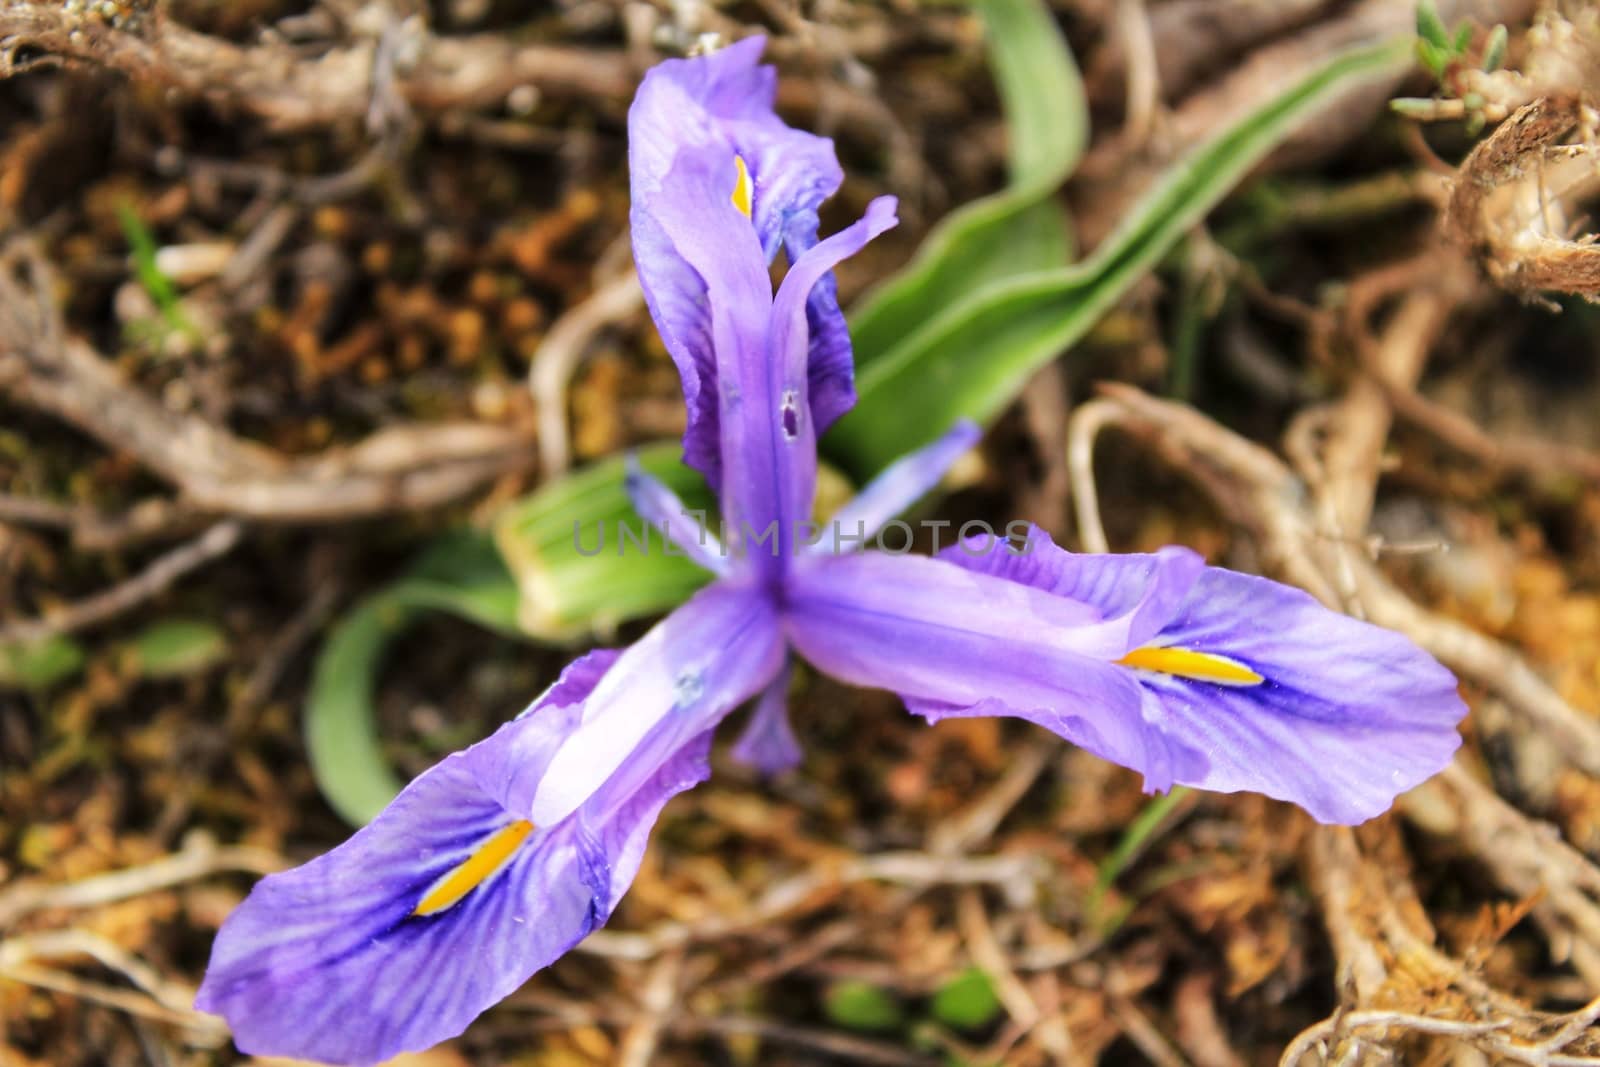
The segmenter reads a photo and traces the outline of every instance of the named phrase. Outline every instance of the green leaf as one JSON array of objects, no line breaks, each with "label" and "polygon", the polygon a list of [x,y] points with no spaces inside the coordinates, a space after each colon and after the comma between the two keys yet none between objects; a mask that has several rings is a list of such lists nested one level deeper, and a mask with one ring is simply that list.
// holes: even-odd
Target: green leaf
[{"label": "green leaf", "polygon": [[858,370],[872,364],[925,319],[931,309],[962,305],[983,283],[1066,264],[1072,253],[1065,214],[1050,198],[1080,159],[1089,135],[1086,96],[1070,52],[1048,8],[1037,0],[980,0],[976,5],[985,22],[991,65],[1006,114],[1010,149],[1010,184],[1001,192],[969,203],[952,212],[931,231],[908,266],[865,297],[851,312],[851,331]]},{"label": "green leaf", "polygon": [[1419,38],[1415,44],[1415,49],[1418,60],[1422,65],[1437,77],[1442,76],[1450,60],[1450,55],[1445,49],[1426,40]]},{"label": "green leaf", "polygon": [[1442,49],[1448,49],[1451,43],[1449,31],[1440,17],[1434,0],[1419,0],[1416,9],[1416,33],[1418,38]]},{"label": "green leaf", "polygon": [[923,306],[921,321],[858,374],[859,403],[823,439],[824,453],[857,480],[873,474],[901,454],[927,443],[959,418],[993,419],[1011,402],[1031,375],[1075,342],[1255,165],[1329,99],[1354,82],[1403,68],[1407,62],[1405,42],[1389,42],[1344,53],[1236,123],[1170,169],[1088,259],[1076,265],[1020,275],[986,285],[968,299],[952,307]]},{"label": "green leaf", "polygon": [[[624,490],[625,459],[621,456],[604,459],[572,475],[553,482],[505,509],[495,521],[494,539],[522,594],[517,622],[528,636],[556,643],[571,642],[595,633],[612,631],[621,622],[672,608],[710,579],[708,573],[680,555],[666,555],[659,531],[649,531],[634,513]],[[678,444],[664,443],[639,450],[635,455],[642,467],[674,490],[689,509],[705,510],[710,523],[716,505],[701,475],[680,463]],[[646,543],[623,539],[624,529]]]},{"label": "green leaf", "polygon": [[945,983],[935,994],[930,1009],[934,1018],[945,1025],[964,1030],[975,1030],[989,1025],[999,1014],[1001,1006],[988,975],[976,968],[970,968]]},{"label": "green leaf", "polygon": [[162,271],[157,262],[157,245],[153,235],[133,206],[125,200],[116,205],[117,218],[129,245],[137,279],[158,308],[167,329],[184,334],[195,340],[201,339],[199,332],[184,313],[179,295],[171,279]]},{"label": "green leaf", "polygon": [[890,993],[880,987],[861,980],[847,979],[834,983],[827,991],[824,1007],[825,1014],[830,1021],[848,1029],[867,1032],[895,1029],[903,1023],[903,1015],[899,1003]]},{"label": "green leaf", "polygon": [[362,602],[336,624],[316,660],[305,715],[306,744],[315,781],[332,808],[353,825],[363,825],[393,798],[402,785],[382,751],[375,715],[375,689],[384,651],[389,642],[425,610],[444,610],[501,633],[516,633],[517,587],[485,534],[474,531],[462,531],[445,536],[426,551],[402,578]]},{"label": "green leaf", "polygon": [[188,676],[204,672],[225,658],[228,650],[227,637],[217,626],[208,621],[189,619],[169,619],[154,623],[143,630],[133,639],[128,649],[128,663],[134,673],[146,678],[167,678]]},{"label": "green leaf", "polygon": [[1499,69],[1504,63],[1508,42],[1508,30],[1503,24],[1497,24],[1490,33],[1485,44],[1482,67],[1485,72],[1493,72]]},{"label": "green leaf", "polygon": [[1173,815],[1193,796],[1193,790],[1184,786],[1174,786],[1166,793],[1152,797],[1125,831],[1113,850],[1099,866],[1095,884],[1086,902],[1086,910],[1096,921],[1103,936],[1108,936],[1121,925],[1131,910],[1131,905],[1108,913],[1103,906],[1106,893],[1138,855],[1159,835],[1171,827]]},{"label": "green leaf", "polygon": [[0,644],[0,688],[17,688],[33,691],[47,690],[77,674],[83,667],[86,657],[82,647],[70,638],[62,635],[53,635],[37,641],[25,643]]}]

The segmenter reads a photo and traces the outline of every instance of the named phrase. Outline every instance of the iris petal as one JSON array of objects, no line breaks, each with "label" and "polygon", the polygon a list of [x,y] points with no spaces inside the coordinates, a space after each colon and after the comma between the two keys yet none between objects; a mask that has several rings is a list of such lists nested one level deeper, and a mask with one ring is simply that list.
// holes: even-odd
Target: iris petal
[{"label": "iris petal", "polygon": [[[1327,609],[1303,591],[1254,576],[1206,566],[1181,596],[1159,598],[1131,634],[1127,672],[1141,687],[1141,718],[1170,742],[1169,749],[1202,753],[1204,761],[1171,767],[1174,781],[1220,792],[1249,790],[1297,803],[1325,823],[1358,823],[1387,809],[1397,795],[1443,769],[1460,743],[1456,727],[1466,711],[1452,674],[1403,636]],[[1035,529],[1026,556],[1001,553],[973,559],[946,552],[946,560],[1088,602],[1106,613],[1123,610],[1147,585],[1161,555],[1095,555],[1066,553]],[[1183,650],[1225,660],[1237,669],[1222,678],[1205,678],[1199,669],[1180,669],[1169,654],[1163,670],[1143,669],[1163,663],[1151,650]],[[1159,789],[1165,775],[1133,763]]]},{"label": "iris petal", "polygon": [[785,502],[779,553],[793,555],[793,520],[809,515],[816,482],[816,437],[819,430],[810,418],[808,355],[809,331],[808,300],[811,293],[838,263],[860,251],[870,240],[896,224],[894,197],[878,197],[870,203],[860,220],[811,248],[792,264],[773,301],[768,338],[768,363],[775,363],[779,376],[779,407],[768,416],[776,420],[781,430],[774,474]]},{"label": "iris petal", "polygon": [[889,521],[908,509],[936,486],[949,468],[981,438],[981,428],[970,420],[961,420],[936,441],[900,458],[886,468],[835,514],[815,550],[819,552],[843,552],[859,549]]},{"label": "iris petal", "polygon": [[582,720],[539,776],[537,790],[528,802],[529,818],[537,824],[551,825],[588,800],[599,782],[626,782],[653,763],[642,751],[646,741],[669,749],[710,729],[745,700],[763,689],[780,670],[784,656],[776,608],[761,589],[724,580],[701,590],[622,654],[586,701]]},{"label": "iris petal", "polygon": [[481,743],[449,757],[416,779],[374,821],[341,846],[304,866],[264,878],[222,926],[196,1007],[226,1016],[240,1049],[255,1054],[289,1056],[345,1064],[372,1063],[448,1039],[607,919],[635,874],[649,829],[667,798],[706,777],[709,734],[692,740],[658,763],[624,794],[608,784],[568,819],[548,826],[529,826],[525,812],[506,808],[508,768],[537,773],[580,720],[583,699],[610,654],[603,654],[566,676],[534,709]]},{"label": "iris petal", "polygon": [[773,775],[792,769],[801,763],[803,755],[790,723],[787,706],[791,670],[787,661],[779,674],[768,686],[757,702],[747,726],[730,753],[738,761],[753,766],[764,774]]},{"label": "iris petal", "polygon": [[[748,174],[749,218],[734,212],[754,235],[766,264],[782,249],[792,265],[817,243],[819,205],[837,190],[843,177],[830,140],[786,125],[773,110],[777,80],[773,68],[758,64],[765,38],[751,37],[703,57],[663,62],[648,72],[629,112],[629,154],[635,258],[651,312],[681,374],[690,420],[684,439],[686,460],[721,490],[716,371],[706,279],[671,242],[654,216],[680,152],[712,149],[728,153],[730,195],[739,176]],[[812,420],[821,432],[854,403],[851,345],[831,276],[825,276],[810,288],[805,300],[809,330],[809,386]]]},{"label": "iris petal", "polygon": [[672,489],[643,469],[631,452],[627,461],[625,488],[635,512],[698,565],[714,574],[722,575],[728,572],[728,559],[718,538],[708,528],[709,519],[704,512],[691,512]]},{"label": "iris petal", "polygon": [[1193,766],[1192,753],[1168,751],[1167,739],[1148,728],[1140,714],[1142,694],[1131,673],[1108,662],[1124,652],[1130,626],[1172,585],[1192,582],[1182,557],[1175,557],[1122,616],[1105,618],[1092,606],[1022,584],[929,558],[872,552],[849,556],[809,557],[796,566],[788,591],[787,631],[795,648],[820,669],[855,684],[888,689],[901,695],[911,710],[929,718],[1005,714],[1027,718],[1117,763],[1161,771],[1173,765]]},{"label": "iris petal", "polygon": [[648,223],[660,227],[674,251],[705,283],[710,314],[714,377],[699,384],[714,389],[712,397],[699,396],[700,407],[715,413],[714,429],[720,448],[722,513],[736,531],[745,523],[759,531],[783,519],[783,503],[775,477],[780,431],[773,418],[779,402],[778,371],[768,353],[768,326],[772,305],[771,283],[752,229],[730,200],[737,176],[732,149],[710,147],[680,150],[666,181],[650,206]]}]

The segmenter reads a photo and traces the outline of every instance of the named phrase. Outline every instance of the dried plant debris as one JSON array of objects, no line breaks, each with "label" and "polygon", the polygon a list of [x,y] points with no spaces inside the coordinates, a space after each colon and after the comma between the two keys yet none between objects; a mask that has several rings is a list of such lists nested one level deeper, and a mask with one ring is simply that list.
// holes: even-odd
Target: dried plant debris
[{"label": "dried plant debris", "polygon": [[[1314,153],[1278,157],[1208,218],[1189,246],[1209,262],[1202,300],[1184,264],[1156,266],[992,428],[949,497],[922,505],[941,520],[1033,518],[1073,548],[1191,545],[1212,562],[1290,580],[1340,609],[1406,633],[1457,672],[1471,710],[1458,763],[1372,825],[1341,832],[1258,796],[1181,795],[1152,805],[1139,779],[1023,724],[951,719],[930,730],[890,697],[797,671],[789,694],[806,762],[775,780],[740,772],[719,739],[714,781],[668,806],[634,885],[608,926],[458,1038],[402,1067],[1024,1067],[1600,1064],[1600,438],[1576,424],[1600,405],[1600,312],[1564,295],[1600,296],[1591,213],[1599,196],[1600,8],[1571,0],[1532,18],[1533,0],[1440,0],[1433,99],[1374,119],[1402,73],[1304,131]],[[193,1000],[216,929],[259,876],[306,861],[348,834],[308,772],[302,721],[317,652],[348,610],[386,591],[445,527],[489,521],[552,474],[682,432],[675,370],[631,287],[624,111],[640,71],[712,34],[768,33],[791,121],[837,138],[847,158],[842,210],[897,192],[904,225],[839,281],[846,302],[906,261],[939,215],[1005,184],[1007,141],[976,18],[966,7],[839,0],[521,4],[503,0],[16,0],[0,5],[0,1056],[3,1067],[226,1067],[251,1063]],[[1091,81],[1092,163],[1067,185],[1078,245],[1091,248],[1181,151],[1342,45],[1410,32],[1411,0],[1050,0]],[[395,640],[373,697],[386,759],[407,774],[492,731],[556,676],[567,654],[436,616]],[[1154,399],[1181,381],[1191,405]]]},{"label": "dried plant debris", "polygon": [[1497,284],[1527,297],[1543,292],[1578,294],[1592,300],[1600,297],[1600,252],[1590,213],[1600,187],[1600,12],[1591,5],[1570,16],[1547,10],[1520,40],[1520,70],[1496,69],[1505,47],[1503,34],[1485,42],[1480,63],[1440,58],[1438,72],[1451,98],[1407,110],[1423,117],[1467,117],[1470,126],[1504,119],[1468,156],[1456,175],[1445,221],[1447,232],[1470,251]]},{"label": "dried plant debris", "polygon": [[1564,292],[1600,300],[1600,235],[1585,230],[1589,224],[1588,205],[1600,191],[1600,111],[1575,99],[1543,98],[1522,106],[1474,149],[1459,170],[1445,222],[1452,236],[1470,249],[1497,284],[1517,293]]}]

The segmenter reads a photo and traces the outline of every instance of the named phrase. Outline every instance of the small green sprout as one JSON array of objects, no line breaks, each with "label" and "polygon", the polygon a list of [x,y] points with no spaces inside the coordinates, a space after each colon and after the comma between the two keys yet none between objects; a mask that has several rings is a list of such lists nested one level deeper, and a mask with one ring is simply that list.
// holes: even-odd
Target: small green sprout
[{"label": "small green sprout", "polygon": [[[128,242],[134,270],[140,285],[155,304],[160,314],[162,326],[161,334],[179,334],[197,345],[202,339],[199,331],[185,313],[175,285],[157,263],[157,243],[151,231],[130,203],[122,201],[116,207],[119,223]],[[153,338],[159,344],[161,336]]]}]

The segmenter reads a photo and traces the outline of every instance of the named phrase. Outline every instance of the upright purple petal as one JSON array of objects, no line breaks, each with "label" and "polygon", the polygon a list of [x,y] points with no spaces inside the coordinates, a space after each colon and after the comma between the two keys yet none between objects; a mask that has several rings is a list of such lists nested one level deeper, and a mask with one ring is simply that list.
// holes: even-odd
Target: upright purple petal
[{"label": "upright purple petal", "polygon": [[745,700],[762,690],[779,673],[785,653],[773,600],[758,588],[725,580],[704,588],[622,654],[586,701],[581,721],[537,778],[527,777],[530,792],[514,794],[515,806],[527,806],[534,822],[550,826],[590,800],[601,782],[626,794],[636,789],[641,768],[647,768],[655,757],[640,755],[647,743],[669,751],[708,731]]},{"label": "upright purple petal", "polygon": [[532,825],[526,809],[505,803],[517,792],[508,775],[537,776],[580,719],[583,699],[614,655],[603,653],[582,659],[530,712],[419,776],[378,817],[337,849],[301,867],[264,878],[221,927],[196,1004],[226,1017],[242,1051],[344,1064],[372,1064],[404,1051],[424,1049],[461,1032],[479,1014],[606,921],[635,874],[648,830],[668,797],[706,778],[709,734],[693,739],[647,769],[624,796],[608,786],[560,823]]},{"label": "upright purple petal", "polygon": [[779,516],[779,505],[771,475],[777,430],[769,413],[776,408],[776,372],[767,356],[767,327],[772,301],[771,283],[753,228],[731,199],[739,176],[732,148],[712,146],[680,149],[666,179],[648,199],[634,202],[636,234],[663,238],[665,251],[649,243],[635,243],[636,262],[664,338],[672,347],[670,310],[662,306],[654,274],[677,282],[685,268],[704,286],[696,314],[709,315],[709,351],[691,351],[689,362],[677,356],[693,420],[685,438],[686,457],[692,459],[717,442],[724,513],[732,524],[746,519],[762,527]]},{"label": "upright purple petal", "polygon": [[816,482],[816,439],[821,429],[814,424],[809,396],[810,378],[808,360],[810,331],[807,301],[815,288],[838,263],[859,251],[866,243],[897,223],[894,197],[880,197],[871,202],[860,220],[811,248],[792,264],[773,301],[769,332],[769,358],[779,366],[779,405],[769,415],[780,427],[777,476],[785,502],[779,552],[786,556],[793,555],[793,520],[809,516]]},{"label": "upright purple petal", "polygon": [[[738,178],[735,156],[728,149],[698,148],[680,150],[671,173],[652,203],[651,218],[666,235],[676,253],[706,282],[715,355],[716,431],[721,446],[721,508],[732,531],[775,532],[786,524],[785,499],[777,474],[781,470],[782,434],[776,415],[781,403],[779,369],[769,355],[768,328],[772,305],[771,285],[752,228],[730,199]],[[777,551],[774,545],[762,570],[777,571]]]},{"label": "upright purple petal", "polygon": [[[749,166],[753,190],[753,219],[769,262],[781,247],[790,265],[795,265],[818,243],[820,205],[837,191],[843,179],[831,140],[787,127],[769,108],[775,86],[767,95],[768,109],[758,117],[729,123],[736,149]],[[853,353],[848,327],[838,302],[836,284],[830,268],[809,289],[805,299],[808,334],[809,407],[819,435],[855,403]]]},{"label": "upright purple petal", "polygon": [[1142,599],[1119,616],[1106,618],[1095,608],[1033,587],[928,558],[871,552],[857,555],[808,557],[796,564],[787,591],[786,631],[797,651],[820,669],[854,684],[884,688],[899,693],[913,711],[934,719],[950,716],[1007,714],[1030,719],[1105,757],[1146,771],[1159,787],[1196,763],[1194,753],[1169,750],[1168,740],[1148,728],[1140,716],[1142,692],[1129,672],[1112,664],[1151,603],[1168,598],[1170,588],[1192,585],[1194,574],[1185,557],[1175,555],[1153,574]]},{"label": "upright purple petal", "polygon": [[[781,247],[792,265],[817,243],[818,206],[838,189],[843,177],[830,140],[788,126],[775,114],[776,73],[758,62],[765,40],[754,36],[702,57],[662,62],[645,76],[629,113],[629,156],[633,205],[631,215],[636,259],[650,309],[682,376],[690,417],[685,439],[685,459],[720,490],[722,483],[717,437],[716,372],[706,280],[666,236],[653,214],[680,152],[711,149],[728,152],[730,177],[735,156],[749,175],[751,213],[748,221],[767,264]],[[830,275],[822,277],[808,292],[811,409],[814,423],[823,430],[854,403],[850,341]]]},{"label": "upright purple petal", "polygon": [[[845,318],[839,304],[835,277],[830,272],[819,280],[807,297],[809,406],[819,437],[855,405],[853,344]],[[791,263],[796,262],[815,242],[816,223],[812,221],[802,237],[797,226],[794,235],[785,242],[786,255]]]},{"label": "upright purple petal", "polygon": [[937,440],[896,460],[881,472],[829,520],[829,527],[816,547],[819,552],[844,552],[859,549],[889,521],[904,512],[935,487],[953,464],[980,440],[982,430],[970,420],[961,420]]},{"label": "upright purple petal", "polygon": [[766,39],[757,35],[695,58],[662,61],[646,75],[630,112],[629,146],[635,196],[663,181],[678,150],[722,141],[744,160],[753,182],[752,219],[768,263],[782,247],[792,261],[816,242],[818,207],[836,192],[844,178],[830,139],[788,126],[773,110],[778,80],[773,67],[758,64]]},{"label": "upright purple petal", "polygon": [[705,280],[679,255],[660,225],[645,208],[646,201],[634,198],[630,219],[633,254],[650,315],[679,372],[687,414],[687,424],[683,438],[684,462],[701,473],[716,492],[721,490],[721,454],[717,376],[709,297]]},{"label": "upright purple petal", "polygon": [[709,529],[710,518],[703,512],[691,512],[671,488],[644,470],[631,452],[628,457],[625,488],[635,512],[651,527],[661,532],[665,540],[676,546],[698,565],[716,575],[725,575],[729,569],[729,560],[720,541]]},{"label": "upright purple petal", "polygon": [[759,122],[764,114],[771,116],[777,81],[773,69],[758,64],[766,39],[756,35],[700,57],[665,60],[648,70],[628,111],[628,139],[631,194],[635,201],[654,193],[670,173],[678,152],[685,148],[719,146],[735,151],[729,121]]},{"label": "upright purple petal", "polygon": [[[1456,727],[1466,711],[1451,673],[1401,635],[1329,610],[1301,590],[1225,569],[1206,567],[1176,603],[1166,600],[1133,633],[1121,669],[1140,684],[1142,719],[1177,746],[1205,754],[1204,764],[1174,775],[1179,783],[1222,792],[1249,790],[1297,803],[1323,822],[1356,824],[1389,808],[1395,796],[1443,769],[1460,743]],[[1026,555],[994,554],[976,558],[945,552],[946,560],[1093,604],[1107,614],[1125,610],[1160,556],[1070,554],[1036,530]]]}]

